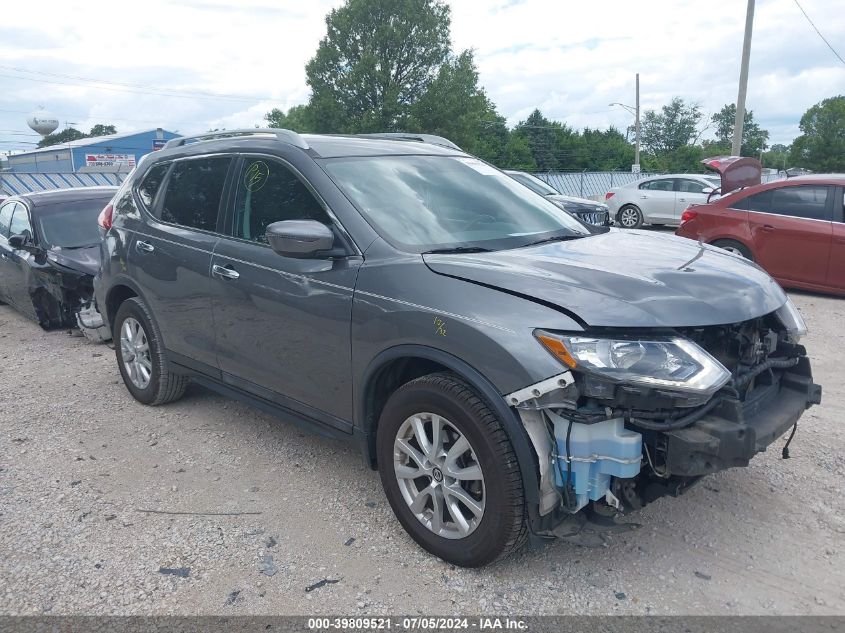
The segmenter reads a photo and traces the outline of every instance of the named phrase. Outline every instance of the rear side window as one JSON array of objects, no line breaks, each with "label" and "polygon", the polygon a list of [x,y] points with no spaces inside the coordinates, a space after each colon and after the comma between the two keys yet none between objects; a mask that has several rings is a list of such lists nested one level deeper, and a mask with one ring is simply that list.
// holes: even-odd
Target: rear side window
[{"label": "rear side window", "polygon": [[173,167],[166,189],[160,216],[162,221],[187,227],[215,232],[223,188],[231,159],[227,157],[211,157],[177,161]]},{"label": "rear side window", "polygon": [[148,210],[152,210],[156,195],[161,185],[170,165],[169,163],[164,163],[153,166],[146,174],[137,188],[137,192],[143,204]]},{"label": "rear side window", "polygon": [[0,236],[8,238],[9,234],[9,229],[11,222],[12,213],[17,203],[13,202],[10,202],[0,207]]},{"label": "rear side window", "polygon": [[678,179],[678,191],[688,193],[702,193],[705,188],[711,186],[698,181],[685,179]]},{"label": "rear side window", "polygon": [[656,191],[666,191],[671,192],[674,188],[674,184],[672,179],[660,179],[658,180],[649,181],[642,183],[639,187],[640,189]]},{"label": "rear side window", "polygon": [[232,235],[236,237],[266,244],[266,227],[275,222],[289,220],[315,220],[328,225],[332,223],[327,213],[305,184],[287,167],[279,161],[262,158],[247,158],[244,162],[237,181],[237,190]]},{"label": "rear side window", "polygon": [[734,209],[765,212],[771,212],[771,205],[772,189],[756,194],[750,195],[730,205]]},{"label": "rear side window", "polygon": [[781,215],[802,218],[825,220],[829,220],[828,213],[828,196],[832,194],[832,187],[824,186],[790,186],[774,189],[771,202],[771,212]]}]

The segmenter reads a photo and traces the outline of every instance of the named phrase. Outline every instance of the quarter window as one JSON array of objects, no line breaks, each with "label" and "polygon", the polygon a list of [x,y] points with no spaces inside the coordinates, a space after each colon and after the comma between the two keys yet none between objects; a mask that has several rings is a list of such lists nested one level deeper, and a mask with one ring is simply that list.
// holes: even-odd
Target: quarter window
[{"label": "quarter window", "polygon": [[332,223],[327,213],[308,188],[291,170],[278,161],[262,158],[250,158],[245,160],[237,182],[237,189],[232,236],[266,244],[266,227],[275,222],[289,220],[315,220],[328,225]]},{"label": "quarter window", "polygon": [[9,235],[15,235],[27,233],[31,238],[33,235],[28,212],[25,206],[21,204],[16,204],[16,207],[11,219]]},{"label": "quarter window", "polygon": [[144,177],[137,189],[138,194],[141,200],[147,209],[152,210],[155,197],[162,183],[170,164],[164,163],[153,166]]},{"label": "quarter window", "polygon": [[673,179],[659,179],[642,183],[639,187],[641,189],[656,191],[664,191],[671,192],[674,188]]},{"label": "quarter window", "polygon": [[188,159],[176,162],[169,178],[160,215],[162,221],[188,227],[215,232],[222,193],[230,161],[230,157],[211,157],[198,159]]},{"label": "quarter window", "polygon": [[771,204],[771,212],[776,214],[801,218],[828,220],[828,197],[831,193],[831,187],[823,186],[790,186],[774,189]]},{"label": "quarter window", "polygon": [[12,213],[17,203],[15,202],[10,202],[0,207],[0,236],[5,237],[9,237],[9,229],[11,222]]}]

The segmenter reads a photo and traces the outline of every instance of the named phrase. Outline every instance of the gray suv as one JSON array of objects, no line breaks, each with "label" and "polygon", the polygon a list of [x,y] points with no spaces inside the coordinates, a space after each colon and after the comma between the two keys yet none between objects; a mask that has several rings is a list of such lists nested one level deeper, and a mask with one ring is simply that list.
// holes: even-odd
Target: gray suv
[{"label": "gray suv", "polygon": [[459,566],[482,566],[514,551],[525,541],[575,535],[587,525],[600,525],[666,494],[677,495],[706,474],[747,463],[797,423],[804,410],[821,399],[799,338],[805,330],[801,317],[777,284],[756,265],[718,249],[671,236],[585,225],[497,169],[465,153],[446,139],[426,135],[302,136],[286,130],[246,130],[173,140],[143,161],[101,215],[102,268],[95,281],[97,305],[113,330],[118,368],[130,393],[143,404],[159,405],[178,399],[192,381],[324,434],[358,442],[366,464],[379,470],[387,499],[405,530],[426,550]]}]

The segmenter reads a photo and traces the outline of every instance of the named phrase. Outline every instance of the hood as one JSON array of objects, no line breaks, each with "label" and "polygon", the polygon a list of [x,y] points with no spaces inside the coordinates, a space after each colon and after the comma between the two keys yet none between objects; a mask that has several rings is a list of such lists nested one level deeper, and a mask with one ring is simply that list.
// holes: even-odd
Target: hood
[{"label": "hood", "polygon": [[585,238],[496,252],[471,254],[424,254],[424,261],[433,272],[479,283],[553,304],[590,326],[601,327],[684,327],[736,323],[772,312],[785,303],[787,297],[774,280],[755,264],[716,248],[702,245],[688,239],[640,231],[611,229],[604,233]]},{"label": "hood", "polygon": [[558,202],[562,202],[589,207],[588,211],[602,211],[606,210],[606,205],[602,202],[598,202],[591,200],[572,196],[568,196],[560,194],[550,195],[546,196],[547,199]]},{"label": "hood", "polygon": [[93,276],[99,271],[100,265],[100,249],[98,244],[84,247],[69,249],[64,249],[55,247],[48,251],[47,258],[51,261],[75,271]]}]

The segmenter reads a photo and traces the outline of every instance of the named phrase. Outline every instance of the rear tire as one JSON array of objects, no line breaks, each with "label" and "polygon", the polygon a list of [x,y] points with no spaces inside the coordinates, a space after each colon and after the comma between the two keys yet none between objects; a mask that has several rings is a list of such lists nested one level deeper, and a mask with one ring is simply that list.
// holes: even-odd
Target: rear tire
[{"label": "rear tire", "polygon": [[641,227],[644,221],[643,215],[640,209],[634,205],[628,204],[621,207],[617,214],[617,224],[623,228],[632,229],[636,229]]},{"label": "rear tire", "polygon": [[126,387],[135,399],[144,404],[155,406],[174,401],[182,397],[189,381],[188,377],[172,373],[169,369],[160,332],[146,304],[136,296],[126,300],[121,304],[116,314],[113,332],[117,362]]},{"label": "rear tire", "polygon": [[752,253],[745,245],[737,241],[728,239],[717,240],[712,243],[712,245],[725,250],[734,254],[740,255],[745,258],[753,262],[754,260]]},{"label": "rear tire", "polygon": [[376,441],[380,475],[387,498],[398,520],[413,539],[424,549],[448,562],[465,567],[480,567],[512,553],[523,545],[527,537],[526,509],[519,466],[510,441],[496,415],[474,389],[452,373],[437,373],[418,378],[404,385],[391,395],[380,417]]}]

